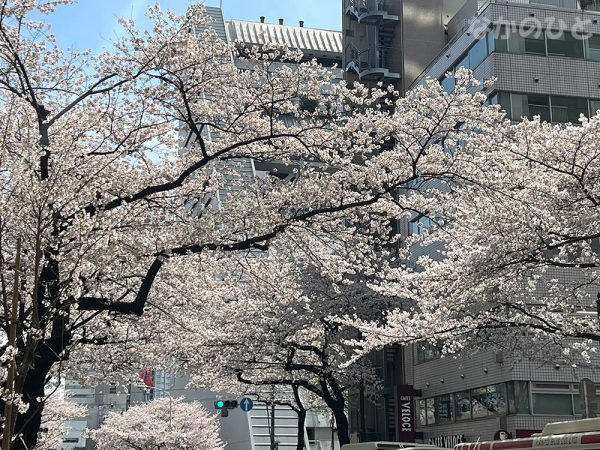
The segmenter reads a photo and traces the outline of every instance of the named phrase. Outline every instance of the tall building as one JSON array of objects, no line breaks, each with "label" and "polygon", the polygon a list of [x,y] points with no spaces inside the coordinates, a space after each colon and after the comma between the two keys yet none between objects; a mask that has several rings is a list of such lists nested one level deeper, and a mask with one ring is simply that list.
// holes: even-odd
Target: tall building
[{"label": "tall building", "polygon": [[[498,79],[486,92],[491,103],[498,103],[512,120],[536,116],[553,123],[577,122],[581,113],[589,116],[600,109],[600,0],[342,0],[344,65],[349,81],[394,83],[402,93],[430,79],[438,79],[449,92],[453,89],[454,77],[445,75],[461,67],[471,69],[478,80]],[[420,441],[450,447],[461,441],[491,440],[499,430],[507,430],[515,437],[523,437],[541,429],[546,422],[581,418],[579,387],[580,379],[589,378],[600,388],[600,360],[596,359],[589,367],[573,367],[564,360],[547,361],[529,360],[508,351],[486,352],[462,358],[441,358],[438,347],[427,343],[405,347],[396,355],[392,347],[372,356],[383,377],[385,386],[378,401],[368,402],[359,388],[350,405],[352,431],[362,440]],[[400,224],[399,231],[406,235],[423,233],[422,218],[416,216]],[[577,271],[558,270],[552,277],[568,282],[577,278]]]}]

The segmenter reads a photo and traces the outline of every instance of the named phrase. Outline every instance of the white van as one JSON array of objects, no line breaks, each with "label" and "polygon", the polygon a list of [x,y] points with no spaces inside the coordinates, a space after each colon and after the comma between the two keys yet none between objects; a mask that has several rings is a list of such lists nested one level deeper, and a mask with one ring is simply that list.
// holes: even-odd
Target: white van
[{"label": "white van", "polygon": [[347,444],[342,446],[341,450],[394,450],[398,449],[409,450],[448,450],[433,445],[413,443],[393,442],[366,442],[364,443]]},{"label": "white van", "polygon": [[487,441],[471,443],[462,443],[455,446],[453,450],[528,450],[542,448],[546,448],[549,450],[600,450],[600,418],[592,418],[573,421],[550,423],[546,425],[541,433],[535,434],[528,438],[512,439],[493,441]]}]

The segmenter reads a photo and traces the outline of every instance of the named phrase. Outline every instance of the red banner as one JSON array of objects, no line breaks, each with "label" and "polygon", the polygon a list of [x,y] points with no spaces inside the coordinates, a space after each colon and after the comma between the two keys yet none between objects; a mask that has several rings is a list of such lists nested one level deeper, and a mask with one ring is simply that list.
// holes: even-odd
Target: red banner
[{"label": "red banner", "polygon": [[412,385],[399,385],[397,388],[397,403],[398,425],[398,442],[415,442],[415,413],[414,390]]}]

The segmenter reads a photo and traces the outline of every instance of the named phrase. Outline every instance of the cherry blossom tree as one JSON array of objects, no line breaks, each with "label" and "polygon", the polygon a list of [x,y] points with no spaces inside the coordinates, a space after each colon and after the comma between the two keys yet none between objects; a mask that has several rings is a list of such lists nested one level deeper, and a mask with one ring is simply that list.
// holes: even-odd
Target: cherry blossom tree
[{"label": "cherry blossom tree", "polygon": [[[66,367],[80,375],[125,372],[166,359],[165,350],[181,342],[181,311],[188,318],[193,310],[183,303],[193,294],[210,302],[210,283],[201,271],[217,277],[223,257],[243,261],[258,252],[288,252],[313,235],[332,242],[357,242],[350,259],[330,259],[325,251],[319,254],[327,274],[360,272],[367,241],[381,247],[391,221],[415,207],[417,196],[400,198],[394,194],[400,186],[417,191],[423,182],[451,177],[456,156],[444,144],[490,133],[498,123],[498,112],[484,108],[484,96],[468,94],[471,80],[466,80],[449,96],[434,82],[401,100],[394,91],[331,84],[331,74],[314,63],[288,65],[281,63],[298,55],[279,48],[248,52],[249,70],[238,69],[232,62],[233,48],[218,39],[215,31],[197,26],[207,23],[201,8],[192,8],[181,18],[152,7],[149,12],[154,27],[146,31],[137,30],[133,21],[123,21],[125,32],[112,49],[99,55],[59,50],[45,24],[33,21],[32,14],[49,13],[69,0],[2,0],[0,12],[0,202],[0,324],[8,336],[16,241],[22,238],[23,252],[20,270],[15,393],[29,407],[15,414],[13,449],[34,448],[42,418],[42,400],[46,381]],[[248,175],[244,166],[273,160],[293,169],[289,181],[267,174]]]},{"label": "cherry blossom tree", "polygon": [[224,448],[224,443],[220,440],[218,421],[197,402],[184,402],[182,398],[160,398],[147,403],[136,405],[123,412],[111,412],[98,430],[91,431],[90,435],[95,442],[99,450],[174,450],[178,449],[195,450],[219,450]]},{"label": "cherry blossom tree", "polygon": [[85,417],[87,413],[87,406],[79,404],[64,397],[64,391],[56,390],[45,398],[44,403],[41,425],[42,433],[34,449],[39,450],[44,450],[55,447],[61,442],[65,436],[68,429],[67,421],[80,417]]},{"label": "cherry blossom tree", "polygon": [[468,158],[454,165],[457,174],[450,189],[429,193],[428,213],[433,219],[438,212],[443,217],[428,236],[415,238],[412,243],[423,248],[444,250],[436,256],[435,251],[419,251],[426,256],[413,261],[413,274],[407,277],[406,271],[391,274],[382,292],[401,294],[414,302],[414,309],[409,311],[397,308],[389,315],[386,325],[372,324],[361,327],[369,342],[364,348],[378,347],[390,342],[414,342],[420,340],[436,340],[444,343],[446,351],[456,353],[471,345],[519,345],[521,350],[527,350],[517,341],[525,339],[530,352],[549,354],[549,342],[558,347],[565,359],[577,358],[589,361],[599,340],[600,268],[599,186],[600,164],[597,142],[600,135],[600,118],[595,116],[576,125],[552,125],[533,119],[514,124],[507,122],[497,128],[497,137],[468,142],[465,147]]},{"label": "cherry blossom tree", "polygon": [[[293,252],[251,258],[244,265],[235,260],[230,267],[224,260],[220,266],[231,274],[219,279],[207,270],[198,271],[209,277],[201,282],[211,287],[204,296],[192,295],[184,303],[185,310],[196,304],[197,315],[178,313],[180,326],[190,331],[181,335],[186,337],[172,350],[184,363],[182,368],[192,374],[192,383],[216,390],[240,394],[269,395],[273,386],[277,386],[276,400],[281,401],[283,392],[303,419],[306,409],[300,397],[302,391],[315,397],[332,412],[336,420],[338,436],[341,445],[349,442],[348,422],[345,413],[348,389],[362,378],[371,381],[372,386],[377,386],[374,368],[364,360],[349,364],[355,350],[344,341],[357,336],[354,329],[342,326],[336,318],[340,314],[359,314],[364,318],[374,320],[382,315],[386,305],[381,298],[363,289],[358,281],[347,286],[336,283],[303,258],[290,256],[300,254],[300,249]],[[309,247],[311,253],[319,253],[319,246],[314,241]],[[305,431],[302,419],[298,424],[298,436]]]}]

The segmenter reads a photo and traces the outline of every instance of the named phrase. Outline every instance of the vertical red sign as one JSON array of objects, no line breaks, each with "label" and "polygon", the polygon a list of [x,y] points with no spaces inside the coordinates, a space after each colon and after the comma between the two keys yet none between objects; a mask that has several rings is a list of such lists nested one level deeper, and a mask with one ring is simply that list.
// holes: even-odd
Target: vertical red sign
[{"label": "vertical red sign", "polygon": [[415,442],[415,422],[414,399],[414,390],[412,385],[399,385],[397,388],[397,404],[398,426],[398,430],[399,442]]}]

